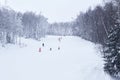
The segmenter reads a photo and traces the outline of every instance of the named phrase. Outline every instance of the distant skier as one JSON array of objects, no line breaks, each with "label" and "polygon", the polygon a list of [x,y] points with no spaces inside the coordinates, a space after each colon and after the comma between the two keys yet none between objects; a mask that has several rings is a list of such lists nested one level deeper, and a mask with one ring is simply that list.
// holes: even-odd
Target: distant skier
[{"label": "distant skier", "polygon": [[60,47],[58,47],[58,50],[60,50]]},{"label": "distant skier", "polygon": [[50,51],[52,51],[52,48],[50,48]]},{"label": "distant skier", "polygon": [[60,37],[59,36],[58,41],[61,42],[62,37]]},{"label": "distant skier", "polygon": [[43,48],[44,47],[44,43],[42,43]]}]

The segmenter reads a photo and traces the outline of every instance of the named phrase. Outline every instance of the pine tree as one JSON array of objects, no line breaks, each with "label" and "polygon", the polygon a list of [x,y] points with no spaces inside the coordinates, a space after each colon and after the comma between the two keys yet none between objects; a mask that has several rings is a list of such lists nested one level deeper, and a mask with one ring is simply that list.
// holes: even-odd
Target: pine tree
[{"label": "pine tree", "polygon": [[105,52],[104,56],[105,60],[104,69],[107,73],[111,75],[112,77],[117,78],[120,80],[120,17],[119,12],[120,14],[120,9],[119,0],[118,1],[118,2],[116,1],[118,0],[113,0],[115,1],[118,3],[117,6],[116,5],[117,10],[112,20],[113,20],[113,25],[109,25],[112,26],[111,29],[111,31],[109,31],[108,39],[107,39]]},{"label": "pine tree", "polygon": [[120,76],[120,75],[118,75],[120,72],[120,42],[119,44],[120,39],[119,34],[120,36],[120,28],[115,28],[115,29],[110,31],[110,33],[108,37],[108,42],[106,44],[107,48],[106,46],[107,50],[106,48],[104,56],[105,60],[104,70],[109,74],[114,77],[116,77]]}]

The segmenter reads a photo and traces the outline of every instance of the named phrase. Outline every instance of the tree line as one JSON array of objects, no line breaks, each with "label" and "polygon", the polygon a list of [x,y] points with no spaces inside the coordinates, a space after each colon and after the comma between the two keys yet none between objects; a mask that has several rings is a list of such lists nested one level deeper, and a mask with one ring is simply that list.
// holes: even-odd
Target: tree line
[{"label": "tree line", "polygon": [[62,23],[54,23],[52,24],[48,23],[47,18],[40,14],[37,14],[33,12],[24,12],[26,13],[17,12],[9,8],[4,7],[0,7],[0,45],[1,43],[3,47],[4,46],[9,43],[15,44],[19,42],[20,41],[20,37],[36,39],[36,40],[40,40],[41,37],[45,37],[45,35],[72,35],[72,31],[71,24],[70,22]]},{"label": "tree line", "polygon": [[46,32],[44,25],[45,26],[47,27],[48,25],[47,18],[43,17],[45,16],[39,15],[34,14],[36,13],[30,12],[26,12],[22,14],[23,13],[18,12],[18,13],[13,10],[5,8],[1,7],[3,8],[0,8],[0,41],[2,45],[3,46],[8,43],[11,43],[15,44],[18,38],[18,37],[33,38],[37,40],[39,40]]},{"label": "tree line", "polygon": [[113,27],[114,23],[114,18],[116,17],[115,13],[116,15],[117,8],[112,2],[108,2],[110,3],[107,3],[103,6],[96,6],[95,9],[91,10],[91,8],[89,8],[89,10],[84,13],[81,12],[76,19],[73,26],[74,26],[73,29],[73,35],[81,36],[82,38],[86,39],[95,43],[105,44],[105,40],[106,40],[110,29],[115,28]]}]

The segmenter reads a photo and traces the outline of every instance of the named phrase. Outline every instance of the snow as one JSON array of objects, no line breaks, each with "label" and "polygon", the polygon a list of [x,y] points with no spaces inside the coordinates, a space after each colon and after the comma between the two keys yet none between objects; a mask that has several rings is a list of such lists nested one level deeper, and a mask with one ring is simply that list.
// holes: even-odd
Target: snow
[{"label": "snow", "polygon": [[[22,38],[22,44],[21,46],[8,44],[5,48],[0,47],[0,80],[111,80],[109,76],[103,71],[103,60],[98,52],[97,50],[96,52],[95,46],[94,44],[88,41],[86,41],[80,38],[71,36],[62,36],[61,42],[59,42],[58,38],[61,36],[48,36],[46,37],[41,39],[41,41],[37,41],[30,39],[26,39]],[[45,45],[43,48],[42,43],[46,44]],[[41,52],[39,52],[39,48],[41,48]],[[60,50],[58,50],[58,48],[60,45]],[[51,52],[50,49],[50,48],[52,48]]]}]

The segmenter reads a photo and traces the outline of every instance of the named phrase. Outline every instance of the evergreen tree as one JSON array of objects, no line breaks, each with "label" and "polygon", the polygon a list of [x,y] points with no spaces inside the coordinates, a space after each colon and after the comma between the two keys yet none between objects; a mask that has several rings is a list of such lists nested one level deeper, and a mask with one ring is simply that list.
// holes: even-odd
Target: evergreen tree
[{"label": "evergreen tree", "polygon": [[116,28],[110,31],[110,33],[108,37],[108,40],[106,44],[107,47],[106,48],[104,56],[105,60],[104,69],[107,73],[114,77],[120,77],[119,72],[120,74],[120,45],[119,40],[120,42],[120,35],[119,37],[120,33],[120,28],[118,28],[120,27]]},{"label": "evergreen tree", "polygon": [[106,48],[104,56],[105,60],[104,70],[113,77],[119,79],[120,80],[120,14],[119,16],[120,12],[120,7],[119,9],[120,5],[119,6],[120,1],[119,0],[115,0],[117,4],[116,9],[117,7],[117,11],[115,12],[115,16],[114,14],[112,21],[113,19],[113,22],[111,26],[113,27],[111,27],[111,31],[110,31],[108,36],[108,40],[106,44]]}]

